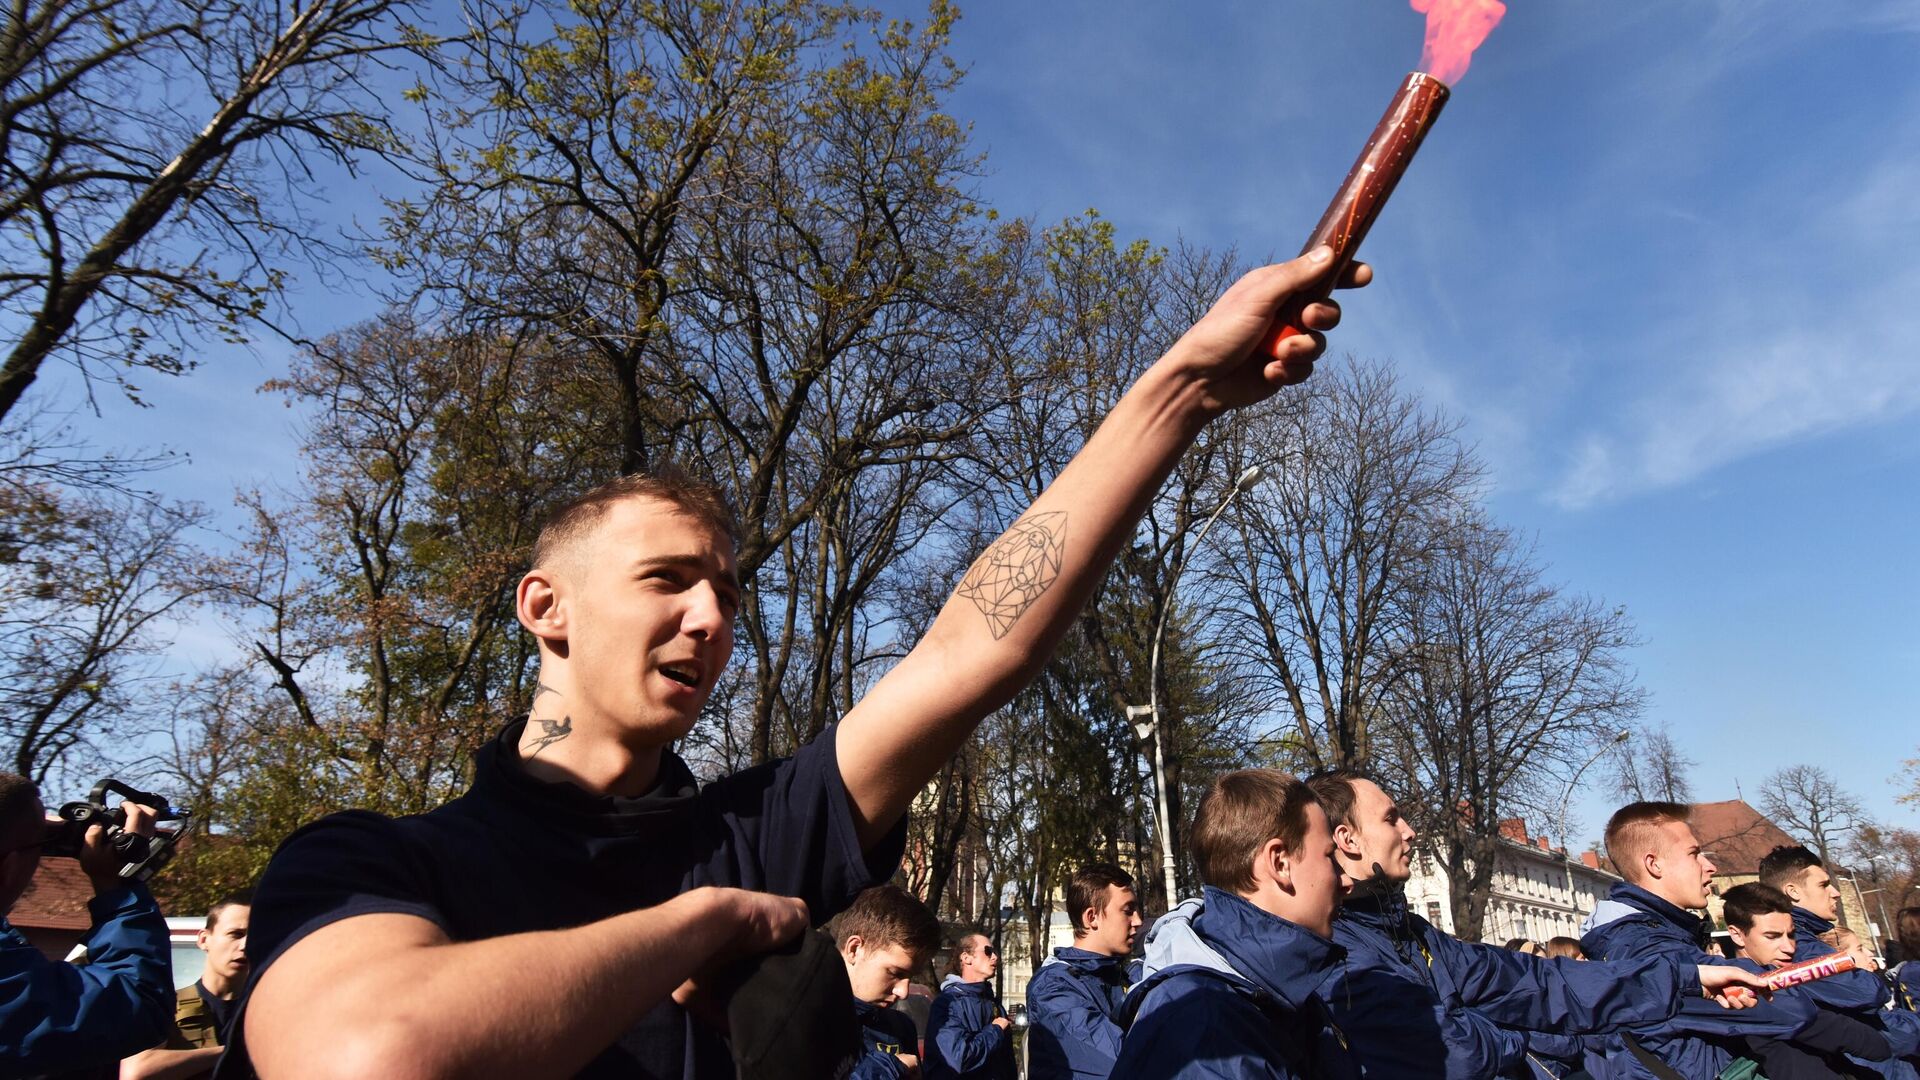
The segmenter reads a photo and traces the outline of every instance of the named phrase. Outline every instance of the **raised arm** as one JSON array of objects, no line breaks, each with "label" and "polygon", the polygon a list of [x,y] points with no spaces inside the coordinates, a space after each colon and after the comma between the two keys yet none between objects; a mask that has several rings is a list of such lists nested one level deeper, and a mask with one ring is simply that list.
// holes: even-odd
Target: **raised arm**
[{"label": "raised arm", "polygon": [[[1283,386],[1305,379],[1326,342],[1318,333],[1284,339],[1280,361],[1253,352],[1287,301],[1324,278],[1327,254],[1324,248],[1290,262],[1258,269],[1242,277],[1123,397],[1085,445],[1034,504],[972,565],[920,643],[843,718],[838,744],[841,771],[865,846],[875,843],[906,809],[911,800],[986,715],[1007,702],[1038,674],[1178,460],[1206,424],[1226,411],[1264,399]],[[1338,323],[1338,305],[1321,301],[1306,308],[1305,323],[1317,332]],[[1372,271],[1355,263],[1345,285],[1364,285]]]},{"label": "raised arm", "polygon": [[533,932],[453,944],[433,922],[410,914],[369,914],[334,922],[299,939],[261,973],[250,994],[241,1023],[255,1072],[265,1080],[312,1077],[563,1077],[575,1074],[683,983],[722,955],[742,955],[772,947],[803,931],[808,917],[801,901],[739,890],[704,888],[685,893],[660,905],[562,931]]}]

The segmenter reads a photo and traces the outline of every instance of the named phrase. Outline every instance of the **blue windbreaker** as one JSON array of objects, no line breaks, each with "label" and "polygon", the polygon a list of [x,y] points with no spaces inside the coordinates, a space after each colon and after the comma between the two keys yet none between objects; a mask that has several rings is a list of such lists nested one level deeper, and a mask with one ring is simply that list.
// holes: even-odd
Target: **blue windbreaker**
[{"label": "blue windbreaker", "polygon": [[1920,962],[1909,960],[1896,966],[1894,973],[1895,979],[1904,999],[1901,1003],[1902,1008],[1909,1011],[1920,1010]]},{"label": "blue windbreaker", "polygon": [[[1873,972],[1857,969],[1803,984],[1804,991],[1820,1005],[1845,1012],[1864,1014],[1880,1010],[1889,1000],[1889,990],[1885,982]],[[1792,911],[1795,945],[1794,959],[1796,963],[1831,954],[1836,950],[1817,936],[1835,928],[1833,923],[1796,906]]]},{"label": "blue windbreaker", "polygon": [[1122,1033],[1117,1018],[1125,996],[1126,958],[1108,956],[1073,947],[1056,949],[1030,982],[1026,994],[1029,1020],[1027,1057],[1029,1080],[1107,1080],[1118,1056]]},{"label": "blue windbreaker", "polygon": [[1209,887],[1201,900],[1187,900],[1155,922],[1147,938],[1143,980],[1129,991],[1121,1016],[1126,1031],[1112,1077],[1119,1080],[1351,1080],[1357,1076],[1341,1038],[1314,990],[1343,958],[1343,949],[1332,941],[1258,909],[1240,897]]},{"label": "blue windbreaker", "polygon": [[993,1024],[993,1019],[1004,1015],[988,981],[969,983],[949,974],[929,1009],[923,1070],[926,1080],[1016,1080],[1017,1068],[1007,1030]]},{"label": "blue windbreaker", "polygon": [[[1883,1011],[1892,996],[1889,986],[1877,973],[1856,969],[1804,984],[1801,989],[1819,1005],[1866,1021],[1886,1035],[1894,1057],[1883,1062],[1854,1061],[1891,1080],[1914,1080],[1915,1069],[1902,1060],[1920,1054],[1920,1024]],[[1837,950],[1818,937],[1834,928],[1832,922],[1796,906],[1792,912],[1795,935],[1794,962],[1799,962],[1832,954]]]},{"label": "blue windbreaker", "polygon": [[1347,962],[1320,988],[1363,1076],[1386,1078],[1446,1078],[1472,1080],[1501,1074],[1528,1075],[1526,1029],[1573,1036],[1659,1022],[1672,1016],[1685,998],[1700,995],[1697,971],[1668,957],[1638,957],[1612,964],[1541,958],[1452,937],[1410,912],[1400,888],[1358,891],[1343,907],[1334,924],[1334,939],[1347,949]]},{"label": "blue windbreaker", "polygon": [[95,896],[88,904],[93,927],[85,941],[90,961],[82,966],[47,959],[13,926],[0,917],[0,1074],[60,1073],[109,1064],[163,1042],[171,1029],[175,1003],[167,926],[156,903],[144,885],[134,884]]},{"label": "blue windbreaker", "polygon": [[[1683,999],[1679,1013],[1665,1023],[1635,1030],[1630,1034],[1642,1047],[1687,1078],[1710,1080],[1745,1048],[1744,1037],[1792,1038],[1813,1021],[1815,1005],[1805,996],[1785,992],[1747,1009],[1729,1010],[1699,996]],[[1702,919],[1636,886],[1618,882],[1587,920],[1581,948],[1596,962],[1663,956],[1684,965],[1731,964],[1730,960],[1705,948],[1709,929]],[[1633,1055],[1619,1034],[1588,1041],[1587,1069],[1598,1080],[1648,1080],[1653,1076]]]},{"label": "blue windbreaker", "polygon": [[917,1030],[911,1017],[901,1011],[854,999],[854,1009],[862,1028],[862,1039],[865,1052],[849,1075],[848,1080],[900,1080],[908,1075],[906,1067],[897,1055],[906,1054],[918,1057],[919,1050]]}]

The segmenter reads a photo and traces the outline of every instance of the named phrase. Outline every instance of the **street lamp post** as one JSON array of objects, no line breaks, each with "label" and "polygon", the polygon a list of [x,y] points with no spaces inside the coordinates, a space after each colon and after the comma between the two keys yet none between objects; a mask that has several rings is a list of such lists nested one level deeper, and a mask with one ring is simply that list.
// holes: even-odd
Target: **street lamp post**
[{"label": "street lamp post", "polygon": [[[1884,957],[1886,953],[1884,948],[1885,940],[1894,928],[1888,924],[1884,900],[1886,889],[1880,886],[1878,865],[1887,857],[1882,855],[1875,855],[1867,857],[1871,870],[1871,879],[1876,887],[1866,892],[1879,894],[1876,903],[1880,917],[1875,936],[1879,939],[1875,946],[1876,954]],[[1864,905],[1864,893],[1860,897]]]},{"label": "street lamp post", "polygon": [[1563,856],[1566,860],[1567,887],[1569,908],[1575,907],[1573,894],[1574,888],[1567,822],[1567,813],[1572,794],[1581,776],[1604,755],[1631,737],[1631,729],[1621,729],[1576,770],[1568,782],[1561,796],[1556,824]]},{"label": "street lamp post", "polygon": [[[1157,830],[1160,835],[1163,873],[1167,904],[1171,907],[1178,899],[1171,825],[1158,706],[1158,678],[1163,635],[1173,604],[1174,591],[1186,561],[1184,553],[1170,577],[1165,598],[1151,646],[1149,691],[1149,704],[1145,706],[1127,706],[1126,715],[1136,735],[1142,742],[1151,741],[1157,808]],[[1209,531],[1238,495],[1259,483],[1264,474],[1258,466],[1250,466],[1239,475],[1230,489],[1196,535],[1187,552],[1198,549]]]}]

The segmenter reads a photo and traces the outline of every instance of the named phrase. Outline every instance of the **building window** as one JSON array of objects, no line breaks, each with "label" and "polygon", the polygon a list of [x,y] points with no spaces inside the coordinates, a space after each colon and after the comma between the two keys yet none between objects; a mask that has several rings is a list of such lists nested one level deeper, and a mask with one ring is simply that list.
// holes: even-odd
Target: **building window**
[{"label": "building window", "polygon": [[1427,904],[1427,921],[1431,924],[1437,927],[1441,925],[1441,905],[1436,901],[1429,901]]}]

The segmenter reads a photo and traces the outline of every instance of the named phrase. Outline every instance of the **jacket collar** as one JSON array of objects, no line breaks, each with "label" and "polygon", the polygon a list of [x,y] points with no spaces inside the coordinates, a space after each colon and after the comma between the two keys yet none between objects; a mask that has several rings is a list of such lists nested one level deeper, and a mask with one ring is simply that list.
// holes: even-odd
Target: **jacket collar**
[{"label": "jacket collar", "polygon": [[1797,937],[1803,938],[1815,938],[1834,929],[1834,923],[1796,905],[1792,910],[1792,918]]},{"label": "jacket collar", "polygon": [[1123,971],[1126,960],[1126,956],[1110,956],[1071,946],[1065,946],[1054,949],[1052,959],[1062,963],[1078,974],[1106,975]]},{"label": "jacket collar", "polygon": [[1284,919],[1261,910],[1239,896],[1208,886],[1204,891],[1204,909],[1191,920],[1196,933],[1230,962],[1234,971],[1293,1010],[1303,1009],[1313,998],[1315,990],[1346,952],[1332,941]]},{"label": "jacket collar", "polygon": [[1357,883],[1351,894],[1344,900],[1336,918],[1348,918],[1366,925],[1398,933],[1408,921],[1409,909],[1404,884],[1384,882],[1376,878],[1370,878]]},{"label": "jacket collar", "polygon": [[989,998],[993,997],[993,982],[991,978],[974,982],[965,982],[958,974],[945,976],[941,984],[940,989],[942,993],[958,993]]},{"label": "jacket collar", "polygon": [[1638,886],[1623,882],[1613,885],[1608,894],[1608,899],[1643,911],[1684,932],[1692,940],[1704,948],[1710,933],[1708,925],[1702,918],[1663,899]]}]

